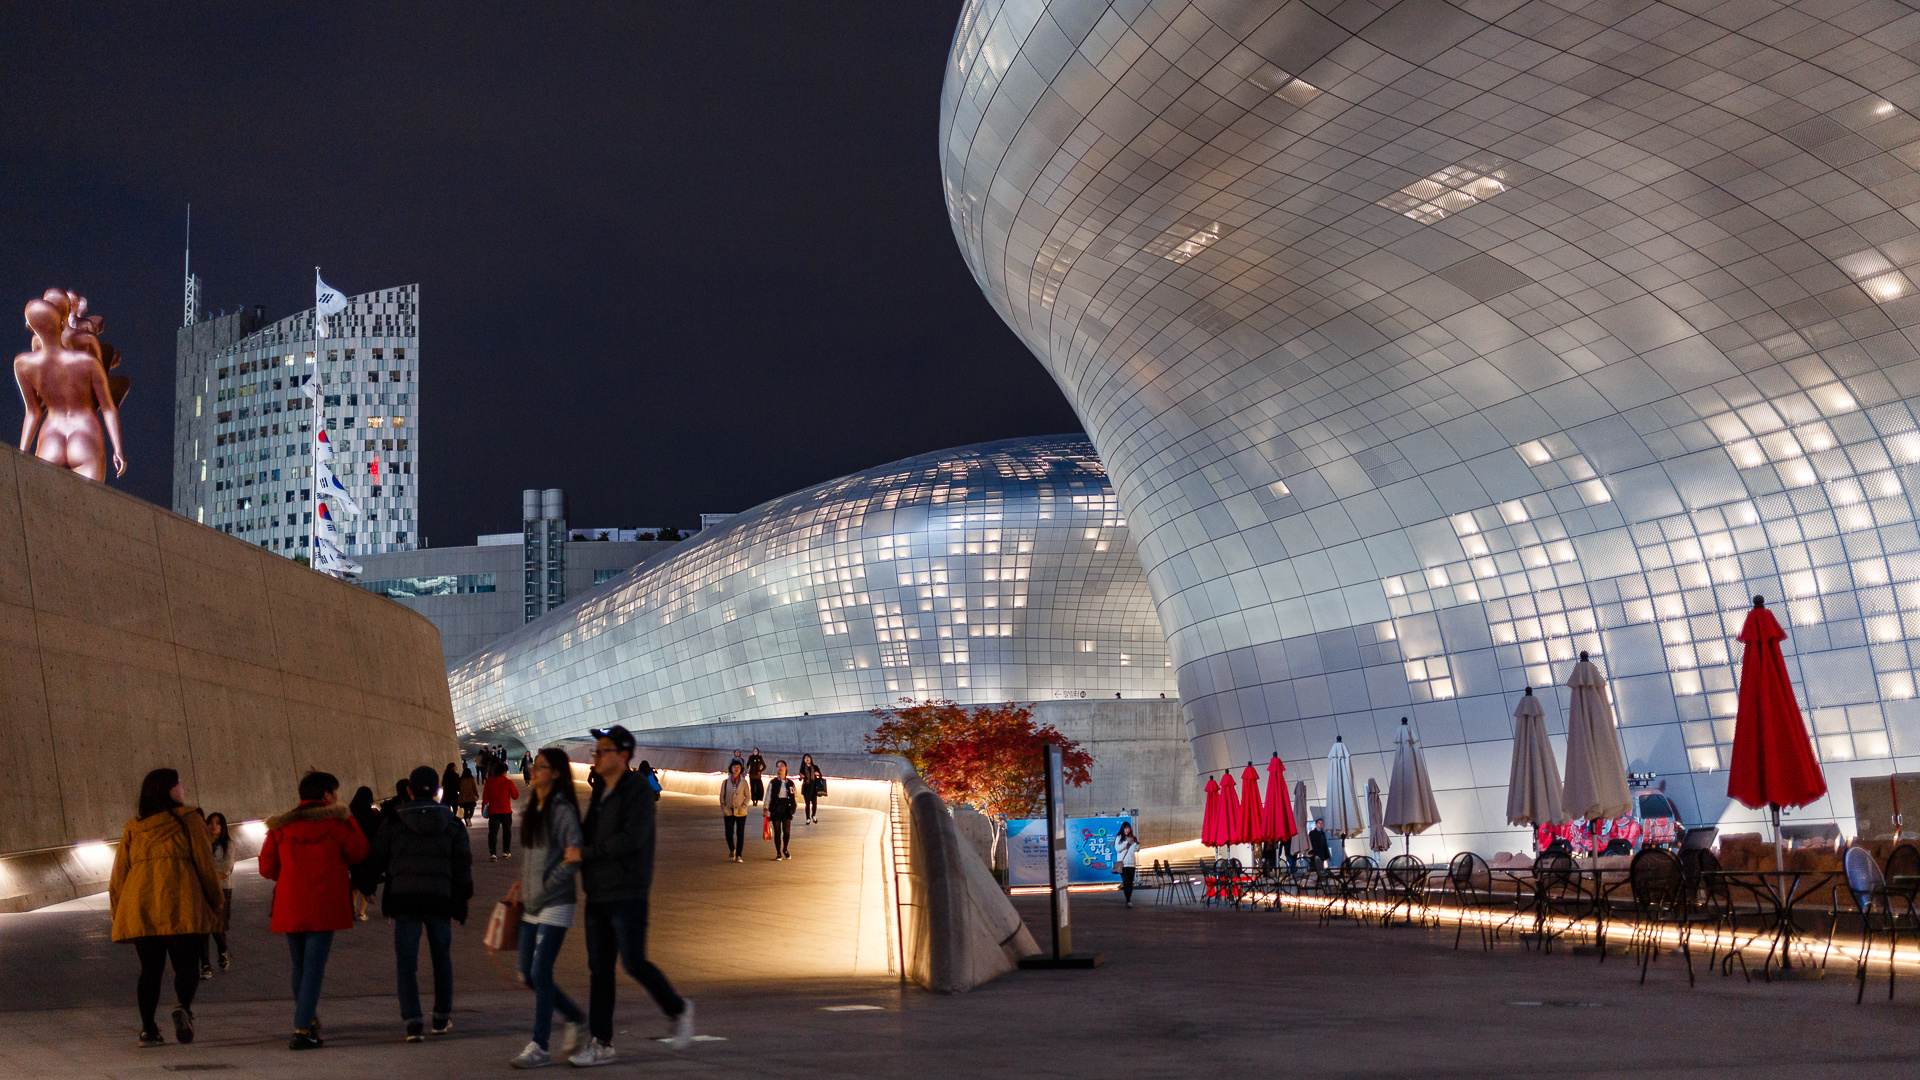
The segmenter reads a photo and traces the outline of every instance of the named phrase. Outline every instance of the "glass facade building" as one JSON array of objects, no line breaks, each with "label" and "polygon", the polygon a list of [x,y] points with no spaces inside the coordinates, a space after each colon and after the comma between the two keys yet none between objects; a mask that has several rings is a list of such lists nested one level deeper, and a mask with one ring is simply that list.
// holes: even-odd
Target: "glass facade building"
[{"label": "glass facade building", "polygon": [[1017,700],[1171,696],[1174,676],[1126,520],[1089,441],[1078,434],[990,443],[906,459],[812,487],[738,514],[470,656],[449,673],[461,734],[497,732],[531,746],[616,722],[637,729],[872,709],[909,697],[979,703]]},{"label": "glass facade building", "polygon": [[[336,512],[341,546],[350,556],[417,548],[419,374],[418,285],[356,295],[333,317],[328,337],[317,337],[312,309],[263,326],[245,314],[230,315],[181,328],[177,355],[173,511],[288,557],[305,555],[313,527],[313,424],[325,425],[335,450],[333,470],[365,512],[360,519]],[[308,376],[317,376],[316,396],[309,400],[299,387]]]},{"label": "glass facade building", "polygon": [[1502,819],[1514,707],[1525,686],[1545,687],[1550,721],[1564,731],[1564,680],[1578,651],[1589,650],[1610,680],[1631,770],[1659,774],[1690,824],[1758,821],[1725,797],[1740,623],[1754,594],[1765,594],[1789,629],[1789,664],[1833,793],[1800,816],[1850,819],[1849,777],[1920,768],[1920,538],[1914,510],[1920,471],[1920,98],[1911,57],[1920,15],[1871,4],[1243,3],[970,0],[953,42],[938,130],[946,199],[956,239],[982,290],[1073,401],[1112,476],[1168,638],[1199,764],[1214,771],[1274,752],[1316,783],[1336,734],[1353,750],[1358,777],[1387,777],[1394,729],[1410,715],[1427,751],[1444,823],[1413,844],[1428,852],[1526,847]]}]

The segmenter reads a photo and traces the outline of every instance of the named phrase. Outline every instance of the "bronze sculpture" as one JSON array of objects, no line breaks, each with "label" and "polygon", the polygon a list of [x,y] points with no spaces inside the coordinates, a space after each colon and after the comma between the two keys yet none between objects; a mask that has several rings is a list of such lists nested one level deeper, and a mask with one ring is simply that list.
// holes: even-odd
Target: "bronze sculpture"
[{"label": "bronze sculpture", "polygon": [[117,350],[99,338],[105,323],[99,315],[87,315],[87,299],[68,291],[52,289],[26,305],[25,322],[33,337],[31,348],[14,359],[15,378],[25,407],[20,450],[99,481],[105,477],[104,447],[109,439],[115,476],[125,473],[118,408],[130,385],[126,378],[107,374],[121,360]]}]

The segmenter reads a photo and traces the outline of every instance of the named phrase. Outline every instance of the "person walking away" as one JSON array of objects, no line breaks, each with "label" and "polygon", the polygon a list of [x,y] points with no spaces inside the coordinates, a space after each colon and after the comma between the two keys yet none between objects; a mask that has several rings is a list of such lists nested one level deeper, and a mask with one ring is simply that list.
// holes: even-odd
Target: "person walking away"
[{"label": "person walking away", "polygon": [[[210,938],[217,957],[219,970],[226,971],[230,965],[227,933],[230,925],[232,892],[231,881],[234,864],[231,835],[225,815],[216,812],[207,815],[205,821],[214,868],[221,892],[221,903]],[[204,980],[213,978],[213,963],[207,949],[207,939],[203,939],[202,944],[200,977]]]},{"label": "person walking away", "polygon": [[531,785],[531,774],[533,759],[533,755],[529,752],[523,754],[521,765],[521,769],[524,785]]},{"label": "person walking away", "polygon": [[577,1067],[603,1066],[618,1059],[612,1046],[616,961],[648,991],[671,1024],[670,1047],[680,1051],[692,1046],[694,1031],[694,1002],[677,994],[661,971],[647,960],[645,948],[649,896],[654,862],[657,794],[627,774],[635,742],[628,730],[618,725],[589,732],[596,740],[592,767],[603,783],[594,793],[583,824],[582,871],[585,899],[585,930],[590,979],[589,1023],[591,1042],[568,1060]]},{"label": "person walking away", "polygon": [[1308,853],[1309,869],[1316,874],[1323,872],[1331,859],[1331,853],[1324,827],[1324,819],[1315,818],[1308,836]]},{"label": "person walking away", "polygon": [[455,762],[448,762],[438,778],[439,803],[451,810],[457,809],[459,794],[459,773]]},{"label": "person walking away", "polygon": [[[369,860],[386,882],[381,895],[381,912],[392,921],[396,969],[396,991],[408,1043],[450,1033],[453,986],[451,922],[465,922],[473,890],[471,850],[467,831],[447,805],[434,803],[438,777],[429,765],[415,768],[409,779],[413,800],[399,812],[397,825],[381,830]],[[430,1030],[423,1025],[418,979],[419,946],[423,934],[427,941],[434,978],[434,1001]]]},{"label": "person walking away", "polygon": [[776,850],[774,860],[790,859],[789,847],[793,820],[798,803],[796,782],[788,773],[787,761],[781,760],[776,763],[776,774],[768,781],[765,804],[765,812],[771,828],[771,834]]},{"label": "person walking away", "polygon": [[[383,801],[379,805],[383,825],[395,819],[399,809],[410,801],[410,787],[407,778],[402,778],[395,783],[395,795]],[[372,837],[367,837],[371,843]]]},{"label": "person walking away", "polygon": [[166,964],[172,964],[177,1002],[171,1015],[178,1043],[190,1043],[194,1040],[193,1001],[200,980],[199,963],[206,935],[215,929],[224,904],[205,822],[199,810],[189,806],[177,771],[161,767],[148,773],[140,786],[135,817],[125,823],[110,876],[111,940],[133,944],[140,963],[136,997],[141,1020],[138,1047],[156,1047],[164,1043],[155,1018]]},{"label": "person walking away", "polygon": [[750,803],[750,792],[739,760],[729,764],[728,777],[722,781],[719,799],[723,814],[723,822],[730,860],[734,862],[744,862],[745,821]]},{"label": "person walking away", "polygon": [[538,1068],[552,1063],[549,1047],[553,1013],[556,1007],[567,1021],[566,1035],[558,1053],[563,1060],[581,1051],[586,1014],[554,981],[553,967],[569,927],[573,925],[576,909],[576,881],[583,841],[570,764],[563,750],[549,746],[535,754],[529,776],[529,796],[521,812],[520,836],[523,861],[520,877],[509,890],[508,898],[524,905],[519,944],[520,979],[534,992],[534,1022],[531,1042],[508,1064],[518,1068]]},{"label": "person walking away", "polygon": [[499,857],[510,858],[513,803],[520,796],[519,788],[508,778],[505,764],[496,764],[492,769],[483,791],[484,811],[488,819],[488,840],[490,861],[495,861],[496,843],[497,838]]},{"label": "person walking away", "polygon": [[1140,847],[1130,821],[1122,821],[1115,843],[1115,862],[1119,870],[1121,889],[1127,907],[1131,908],[1131,897],[1134,889],[1138,854]]},{"label": "person walking away", "polygon": [[660,776],[647,760],[643,759],[640,763],[637,771],[646,779],[648,785],[657,795],[663,791],[663,786]]},{"label": "person walking away", "polygon": [[[368,921],[367,909],[379,885],[378,872],[369,859],[351,868],[349,876],[352,889],[353,914],[358,921]],[[364,785],[357,789],[349,804],[349,814],[370,844],[376,840],[383,821],[382,811],[374,806],[372,789]]]},{"label": "person walking away", "polygon": [[470,826],[472,818],[479,800],[479,786],[471,770],[463,767],[459,783],[459,803],[463,824]]},{"label": "person walking away", "polygon": [[824,791],[824,779],[819,769],[814,763],[810,754],[803,754],[800,770],[801,790],[805,804],[805,824],[809,826],[815,824],[819,797]]},{"label": "person walking away", "polygon": [[766,762],[756,746],[746,762],[746,770],[751,782],[751,793],[753,805],[758,805],[762,803],[764,796],[763,774],[766,768]]},{"label": "person walking away", "polygon": [[269,930],[286,935],[292,960],[292,985],[295,1004],[294,1031],[288,1047],[296,1051],[323,1047],[317,1007],[334,933],[352,927],[350,867],[368,858],[369,844],[346,806],[338,804],[338,778],[324,772],[310,771],[299,781],[299,803],[292,810],[267,818],[268,833],[258,858],[261,876],[276,883]]}]

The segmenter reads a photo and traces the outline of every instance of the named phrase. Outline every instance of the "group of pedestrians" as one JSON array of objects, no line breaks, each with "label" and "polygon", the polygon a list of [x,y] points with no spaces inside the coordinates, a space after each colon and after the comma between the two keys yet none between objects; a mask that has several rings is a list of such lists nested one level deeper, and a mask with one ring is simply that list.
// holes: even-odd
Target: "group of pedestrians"
[{"label": "group of pedestrians", "polygon": [[765,760],[756,747],[745,759],[737,750],[720,785],[719,799],[730,862],[745,862],[746,821],[753,805],[763,807],[763,836],[774,844],[773,861],[789,860],[793,821],[804,803],[806,826],[816,823],[818,800],[826,791],[825,779],[809,754],[803,755],[798,778],[790,774],[785,759],[776,761],[774,775],[763,778]]},{"label": "group of pedestrians", "polygon": [[[378,807],[366,786],[342,805],[336,776],[313,770],[299,780],[297,805],[268,819],[259,861],[260,874],[275,884],[269,928],[287,939],[294,1010],[291,1050],[324,1046],[318,1005],[335,935],[362,919],[375,892],[394,933],[396,989],[406,1041],[422,1042],[453,1030],[452,923],[465,923],[474,891],[471,845],[459,803],[445,799],[450,782],[470,781],[471,774],[421,765]],[[526,1069],[551,1064],[552,1015],[557,1009],[567,1025],[559,1055],[578,1067],[612,1063],[616,968],[623,968],[646,988],[671,1023],[671,1045],[682,1050],[693,1042],[693,1002],[677,994],[645,953],[659,786],[631,768],[635,740],[624,727],[594,730],[593,796],[582,814],[565,752],[553,747],[529,756],[523,773],[530,789],[518,822],[524,863],[507,899],[525,906],[519,946],[519,976],[534,992],[533,1039],[509,1064]],[[133,943],[140,963],[137,991],[142,1048],[165,1044],[156,1018],[166,969],[171,964],[176,1004],[171,1014],[176,1042],[194,1041],[193,1001],[199,982],[231,964],[226,934],[232,895],[233,842],[225,818],[190,806],[178,772],[162,768],[143,779],[135,817],[124,827],[110,883],[113,941]],[[553,982],[554,961],[578,911],[584,924],[590,975],[589,1004],[584,1010]],[[504,762],[494,761],[484,790],[491,845],[497,835],[505,858],[519,789],[506,776]],[[423,1010],[417,968],[423,938],[434,977],[431,1011]]]}]

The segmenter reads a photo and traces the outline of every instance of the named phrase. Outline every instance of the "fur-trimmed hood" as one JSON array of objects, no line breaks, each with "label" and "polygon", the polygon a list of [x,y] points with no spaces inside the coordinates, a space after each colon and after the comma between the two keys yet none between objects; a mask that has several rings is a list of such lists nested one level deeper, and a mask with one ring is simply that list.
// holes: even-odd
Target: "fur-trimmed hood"
[{"label": "fur-trimmed hood", "polygon": [[277,830],[294,823],[335,819],[345,819],[350,817],[349,807],[339,803],[329,805],[314,801],[307,801],[299,804],[292,810],[267,818],[265,823],[268,830]]}]

